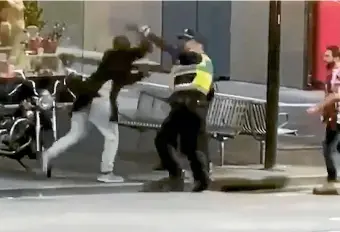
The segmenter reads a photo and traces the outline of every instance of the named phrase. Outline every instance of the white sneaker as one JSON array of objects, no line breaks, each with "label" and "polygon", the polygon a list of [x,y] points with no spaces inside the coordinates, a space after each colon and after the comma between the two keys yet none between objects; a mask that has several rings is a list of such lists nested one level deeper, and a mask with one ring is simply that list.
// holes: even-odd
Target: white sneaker
[{"label": "white sneaker", "polygon": [[109,173],[107,174],[103,174],[97,177],[97,181],[107,183],[120,183],[124,182],[124,178],[120,176],[114,175],[113,173]]},{"label": "white sneaker", "polygon": [[213,180],[213,166],[212,162],[209,162],[209,176],[210,180]]},{"label": "white sneaker", "polygon": [[41,161],[42,169],[43,173],[47,174],[49,163],[51,158],[50,157],[48,154],[49,153],[42,153],[41,157]]}]

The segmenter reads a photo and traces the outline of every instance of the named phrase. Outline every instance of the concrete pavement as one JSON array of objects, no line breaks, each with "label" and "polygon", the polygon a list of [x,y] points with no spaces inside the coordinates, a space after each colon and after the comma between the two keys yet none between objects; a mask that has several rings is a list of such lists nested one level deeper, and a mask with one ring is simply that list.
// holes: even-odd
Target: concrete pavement
[{"label": "concrete pavement", "polygon": [[0,199],[0,232],[7,232],[13,231],[38,232],[82,231],[87,232],[99,230],[105,232],[116,230],[122,232],[170,232],[174,231],[183,232],[193,231],[204,232],[270,231],[285,232],[323,232],[340,231],[340,205],[336,204],[337,198],[326,196],[314,196],[307,192],[295,192],[270,194],[266,193],[258,194],[230,194],[211,192],[206,192],[201,194],[179,193],[139,193],[80,196],[44,197],[36,197]]},{"label": "concrete pavement", "polygon": [[[91,172],[83,167],[78,167],[63,166],[61,162],[54,168],[52,179],[47,179],[41,172],[39,165],[34,161],[24,161],[33,169],[30,174],[25,171],[14,161],[6,159],[2,159],[0,163],[0,197],[12,197],[46,195],[93,194],[103,193],[152,191],[153,192],[164,191],[162,187],[166,184],[162,179],[167,177],[167,172],[152,172],[152,165],[145,160],[138,162],[129,160],[117,159],[116,172],[125,177],[125,182],[121,184],[104,184],[96,182],[97,172]],[[262,169],[262,166],[258,165],[237,166],[230,165],[222,167],[214,167],[213,172],[213,181],[210,190],[217,191],[244,191],[264,189],[272,189],[278,191],[287,191],[284,189],[300,189],[311,185],[315,186],[324,183],[325,179],[325,173],[324,168],[318,167],[292,166],[279,166],[275,169],[270,171]],[[193,185],[190,172],[188,172],[188,177],[185,182],[186,184],[186,191],[190,191]]]}]

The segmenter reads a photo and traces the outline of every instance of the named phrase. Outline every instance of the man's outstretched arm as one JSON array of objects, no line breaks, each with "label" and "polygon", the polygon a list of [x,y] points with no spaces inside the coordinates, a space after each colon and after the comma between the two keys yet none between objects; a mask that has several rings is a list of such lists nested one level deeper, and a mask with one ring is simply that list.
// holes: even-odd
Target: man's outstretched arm
[{"label": "man's outstretched arm", "polygon": [[149,26],[143,26],[139,27],[135,24],[131,24],[127,25],[127,27],[128,30],[135,31],[142,34],[142,35],[154,44],[159,48],[164,51],[169,53],[172,57],[177,57],[178,55],[178,48],[167,42],[162,38],[152,33]]},{"label": "man's outstretched arm", "polygon": [[324,101],[314,106],[309,108],[307,111],[307,112],[312,114],[315,113],[322,113],[326,107],[331,106],[329,105],[333,104],[337,102],[340,102],[340,93],[331,93],[333,94],[329,94],[324,100]]},{"label": "man's outstretched arm", "polygon": [[178,51],[177,47],[176,47],[171,44],[166,42],[163,38],[159,37],[153,33],[151,31],[147,36],[148,39],[163,51],[167,52],[173,57],[177,57],[178,55]]},{"label": "man's outstretched arm", "polygon": [[140,59],[146,56],[147,53],[151,53],[152,51],[152,45],[148,39],[142,36],[141,36],[139,45],[136,47],[130,49],[129,51],[132,55],[134,61],[135,60]]}]

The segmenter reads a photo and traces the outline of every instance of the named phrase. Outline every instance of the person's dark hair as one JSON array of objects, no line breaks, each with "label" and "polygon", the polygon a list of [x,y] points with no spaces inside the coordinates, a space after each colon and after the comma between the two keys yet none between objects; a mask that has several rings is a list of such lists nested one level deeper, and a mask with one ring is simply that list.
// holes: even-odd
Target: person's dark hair
[{"label": "person's dark hair", "polygon": [[[338,46],[334,45],[329,45],[331,46],[327,46],[326,49],[326,50],[331,51],[333,57],[339,57],[340,50]],[[330,62],[332,63],[327,63],[326,65],[326,69],[328,70],[332,70],[335,64],[333,63],[335,62]]]},{"label": "person's dark hair", "polygon": [[339,51],[332,54],[332,55],[335,59],[336,56],[336,58],[340,58],[340,49]]},{"label": "person's dark hair", "polygon": [[339,54],[340,50],[338,46],[334,45],[331,45],[329,46],[325,49],[331,51],[333,57]]},{"label": "person's dark hair", "polygon": [[119,50],[118,49],[120,50],[127,49],[129,49],[131,46],[131,44],[128,38],[126,37],[128,36],[121,35],[119,36],[117,36],[113,38],[113,45],[112,43],[113,49]]}]

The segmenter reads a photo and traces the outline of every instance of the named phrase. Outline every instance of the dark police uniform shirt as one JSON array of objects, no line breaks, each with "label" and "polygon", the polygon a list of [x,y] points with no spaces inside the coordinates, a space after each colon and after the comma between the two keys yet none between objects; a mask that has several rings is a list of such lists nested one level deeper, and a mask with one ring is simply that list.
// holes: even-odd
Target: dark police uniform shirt
[{"label": "dark police uniform shirt", "polygon": [[105,52],[97,70],[80,85],[72,90],[76,95],[77,97],[73,105],[72,111],[78,111],[86,107],[91,103],[93,98],[97,96],[100,89],[107,81],[112,80],[112,86],[110,95],[111,109],[111,114],[110,121],[118,121],[118,109],[116,101],[120,90],[126,85],[130,85],[140,80],[145,76],[140,72],[134,74],[130,73],[133,68],[133,62],[144,57],[149,50],[151,44],[146,40],[142,40],[140,46],[126,50],[117,50],[111,49]]},{"label": "dark police uniform shirt", "polygon": [[[152,33],[148,34],[148,39],[154,43],[155,45],[159,47],[164,51],[168,52],[171,56],[173,65],[177,64],[186,65],[198,64],[202,61],[202,57],[200,54],[193,52],[187,52],[180,48],[167,43],[165,40],[159,37]],[[175,93],[169,98],[170,102],[183,96],[191,96],[193,91],[180,91],[182,92]],[[213,85],[210,91],[207,96],[203,97],[204,96],[201,97],[205,100],[211,101],[214,95],[215,91]],[[195,78],[195,74],[185,74],[186,78],[182,78],[180,79],[185,81],[190,82]],[[179,84],[178,82],[178,78],[175,78],[174,83],[175,84]]]}]

